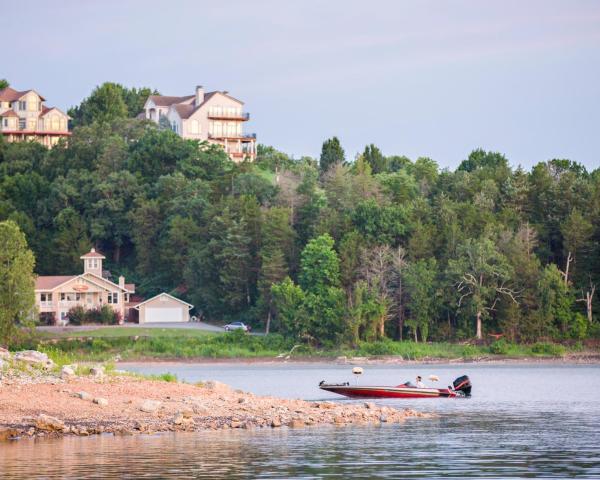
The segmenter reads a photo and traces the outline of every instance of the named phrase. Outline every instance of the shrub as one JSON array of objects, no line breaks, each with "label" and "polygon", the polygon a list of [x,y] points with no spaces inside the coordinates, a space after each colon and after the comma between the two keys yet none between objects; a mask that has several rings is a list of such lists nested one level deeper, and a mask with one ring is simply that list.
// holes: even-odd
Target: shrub
[{"label": "shrub", "polygon": [[475,357],[477,356],[479,352],[477,348],[475,346],[471,345],[465,345],[462,350],[461,354],[463,358],[470,358]]},{"label": "shrub", "polygon": [[69,311],[67,315],[70,323],[74,325],[81,325],[86,323],[87,317],[87,313],[83,306],[73,306]]},{"label": "shrub", "polygon": [[489,348],[492,354],[505,355],[509,352],[510,348],[510,344],[505,340],[503,339],[499,339],[491,344]]},{"label": "shrub", "polygon": [[550,343],[545,343],[542,342],[534,344],[531,348],[531,353],[538,355],[559,356],[563,356],[566,352],[565,348],[561,345]]}]

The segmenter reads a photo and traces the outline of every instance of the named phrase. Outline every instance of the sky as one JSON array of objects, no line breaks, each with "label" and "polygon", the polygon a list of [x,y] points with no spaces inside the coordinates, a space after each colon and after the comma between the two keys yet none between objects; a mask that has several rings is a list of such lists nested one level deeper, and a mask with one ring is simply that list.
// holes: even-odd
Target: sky
[{"label": "sky", "polygon": [[528,167],[553,158],[569,158],[592,169],[600,167],[600,1],[559,0],[497,1],[306,0],[300,1],[269,0],[208,2],[197,0],[88,0],[20,1],[2,0],[0,74],[19,90],[33,88],[47,98],[47,104],[64,110],[81,102],[98,85],[108,80],[132,87],[149,86],[166,95],[190,95],[198,84],[209,90],[224,90],[243,101],[252,118],[246,131],[257,133],[258,141],[298,157],[303,155],[318,156],[324,139],[339,136],[350,160],[368,144],[376,144],[385,155],[428,156],[444,168],[454,169],[475,147],[504,153],[512,165]]}]

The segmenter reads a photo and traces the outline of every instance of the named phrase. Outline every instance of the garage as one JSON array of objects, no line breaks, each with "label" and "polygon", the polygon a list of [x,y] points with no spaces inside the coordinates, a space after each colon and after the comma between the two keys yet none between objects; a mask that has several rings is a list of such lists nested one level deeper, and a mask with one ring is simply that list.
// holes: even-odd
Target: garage
[{"label": "garage", "polygon": [[189,312],[194,306],[166,293],[162,293],[137,305],[135,309],[139,311],[139,323],[164,323],[189,322],[190,319]]}]

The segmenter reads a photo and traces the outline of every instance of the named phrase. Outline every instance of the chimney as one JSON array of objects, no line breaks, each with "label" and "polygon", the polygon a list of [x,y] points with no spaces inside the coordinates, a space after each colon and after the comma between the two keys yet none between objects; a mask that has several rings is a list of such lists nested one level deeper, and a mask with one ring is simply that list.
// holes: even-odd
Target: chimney
[{"label": "chimney", "polygon": [[196,86],[195,95],[195,106],[198,106],[204,102],[204,91],[203,86]]},{"label": "chimney", "polygon": [[124,289],[125,287],[125,280],[124,276],[120,275],[118,280],[119,284],[118,282],[119,287]]}]

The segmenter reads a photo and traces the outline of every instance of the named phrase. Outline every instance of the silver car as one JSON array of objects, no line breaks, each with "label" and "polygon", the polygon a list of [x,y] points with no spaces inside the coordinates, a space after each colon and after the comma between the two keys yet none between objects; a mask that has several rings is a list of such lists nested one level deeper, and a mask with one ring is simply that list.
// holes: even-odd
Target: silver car
[{"label": "silver car", "polygon": [[242,322],[233,322],[229,324],[224,326],[225,331],[239,330],[240,329],[244,330],[245,332],[249,332],[251,329],[251,327],[247,325]]}]

